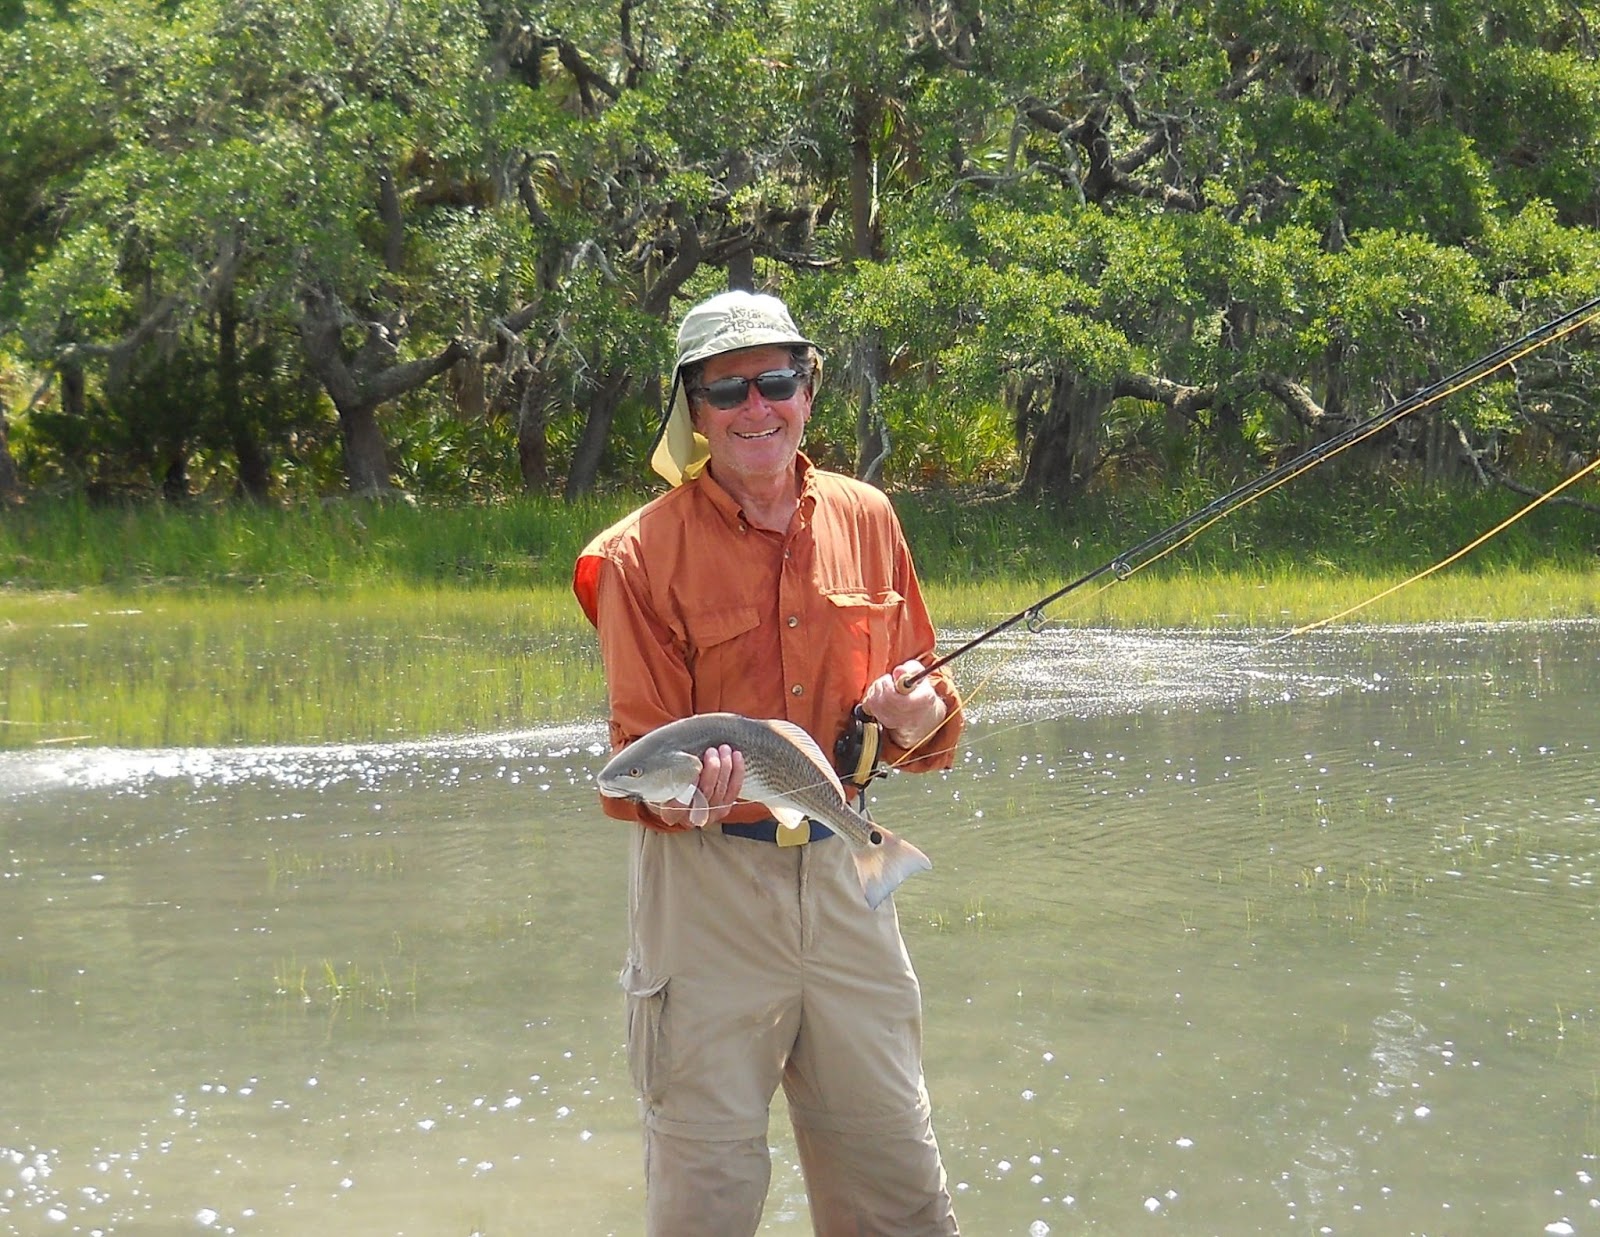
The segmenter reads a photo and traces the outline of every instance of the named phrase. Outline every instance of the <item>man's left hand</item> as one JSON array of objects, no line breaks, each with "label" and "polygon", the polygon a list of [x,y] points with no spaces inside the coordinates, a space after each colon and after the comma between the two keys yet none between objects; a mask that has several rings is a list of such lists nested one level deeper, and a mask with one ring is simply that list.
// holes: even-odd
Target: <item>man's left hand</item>
[{"label": "man's left hand", "polygon": [[931,677],[925,677],[907,690],[902,684],[925,668],[919,661],[909,660],[875,680],[868,688],[862,700],[862,708],[883,726],[896,744],[905,749],[913,748],[934,732],[945,719],[947,710],[944,700],[936,693]]}]

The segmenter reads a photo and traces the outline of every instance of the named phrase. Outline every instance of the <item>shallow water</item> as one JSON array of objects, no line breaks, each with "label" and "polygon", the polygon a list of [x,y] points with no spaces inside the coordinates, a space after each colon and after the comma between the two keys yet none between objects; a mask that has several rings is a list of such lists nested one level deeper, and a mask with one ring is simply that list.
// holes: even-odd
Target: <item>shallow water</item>
[{"label": "shallow water", "polygon": [[[1352,630],[1270,645],[1260,637],[1051,632],[965,659],[975,716],[966,753],[950,775],[889,779],[876,810],[935,859],[896,896],[925,990],[929,1086],[964,1229],[973,1233],[1600,1233],[1600,889],[1600,624]],[[622,948],[624,836],[592,803],[601,728],[587,726],[466,741],[385,747],[138,752],[78,750],[0,754],[0,1230],[12,1233],[635,1233],[640,1210],[638,1144],[615,979]],[[810,1232],[780,1098],[772,1124],[776,1166],[764,1231]]]}]

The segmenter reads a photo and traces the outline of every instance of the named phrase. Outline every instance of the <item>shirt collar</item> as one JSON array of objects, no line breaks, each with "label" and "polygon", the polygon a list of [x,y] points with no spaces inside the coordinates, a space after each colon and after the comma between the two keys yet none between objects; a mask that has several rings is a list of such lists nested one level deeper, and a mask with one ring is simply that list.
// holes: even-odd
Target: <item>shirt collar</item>
[{"label": "shirt collar", "polygon": [[[708,469],[691,478],[687,483],[694,486],[710,503],[728,525],[736,528],[746,523],[742,507],[715,479]],[[799,481],[799,512],[803,523],[808,523],[816,502],[815,466],[804,453],[797,453],[795,468]]]}]

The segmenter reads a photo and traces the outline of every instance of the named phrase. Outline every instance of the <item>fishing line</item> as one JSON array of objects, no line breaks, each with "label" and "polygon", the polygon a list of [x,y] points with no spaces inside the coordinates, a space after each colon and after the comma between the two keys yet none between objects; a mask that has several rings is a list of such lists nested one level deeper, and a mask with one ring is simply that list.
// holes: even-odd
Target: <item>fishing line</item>
[{"label": "fishing line", "polygon": [[1219,497],[1101,565],[1089,571],[943,655],[902,682],[907,691],[928,675],[1024,620],[1035,635],[1044,628],[1044,609],[1084,586],[1109,575],[1119,582],[1192,540],[1221,519],[1402,419],[1468,388],[1535,351],[1578,330],[1600,316],[1600,298],[1595,298],[1456,370],[1449,375]]},{"label": "fishing line", "polygon": [[[1572,474],[1460,548],[1421,571],[1343,610],[1237,651],[1231,660],[1238,661],[1250,653],[1326,627],[1398,592],[1402,589],[1452,565],[1579,481],[1600,470],[1600,455],[1583,468]],[[868,783],[884,772],[896,771],[915,756],[939,755],[958,750],[959,745],[927,752],[919,751],[940,728],[936,729],[908,748],[903,756],[873,774]],[[963,692],[955,712],[965,712],[970,703],[982,695],[1001,671],[1003,665],[997,664],[968,692]],[[1021,729],[1036,724],[1030,720],[992,731],[986,738],[993,738],[1010,730]],[[1166,553],[1190,540],[1209,523],[1161,553]],[[867,785],[862,785],[860,802],[864,808]],[[1112,586],[1116,580],[1107,583],[1091,597]],[[1148,560],[1155,562],[1161,554]]]},{"label": "fishing line", "polygon": [[1295,628],[1267,642],[1273,644],[1322,628],[1391,595],[1408,586],[1454,563],[1578,481],[1600,468],[1600,455],[1593,461],[1526,505],[1518,511],[1445,558],[1408,578],[1358,603],[1325,618]]},{"label": "fishing line", "polygon": [[[1080,598],[1083,603],[1189,543],[1219,521],[1404,418],[1463,391],[1547,345],[1569,335],[1600,318],[1600,298],[1595,298],[1481,357],[1380,412],[1222,496],[967,641],[901,682],[906,691],[930,674],[1021,622],[1035,635],[1045,627],[1044,609],[1087,585],[1109,575],[1100,588]],[[1452,564],[1600,466],[1599,458],[1447,558],[1362,602],[1312,624],[1304,625],[1264,643],[1276,643],[1330,624]],[[932,734],[923,738],[888,768],[896,769],[916,755]],[[978,684],[978,693],[999,673],[998,668]],[[958,709],[964,709],[974,696],[963,693]]]},{"label": "fishing line", "polygon": [[[1043,610],[1087,585],[1110,575],[1098,590],[1079,599],[1084,602],[1185,546],[1221,520],[1408,416],[1461,392],[1549,344],[1574,333],[1600,317],[1600,296],[1530,331],[1280,465],[1239,486],[989,628],[900,681],[905,692],[932,673],[1022,622],[1032,634],[1041,633],[1047,622]],[[1360,610],[1454,563],[1566,488],[1600,468],[1600,457],[1445,559],[1357,605],[1264,642],[1261,648],[1315,630]],[[910,746],[898,760],[870,771],[858,771],[856,783],[863,794],[880,773],[897,769],[917,756],[944,754],[922,750],[942,724]],[[1000,672],[998,666],[969,693],[963,693],[955,711],[963,712]],[[858,721],[870,722],[857,706]]]},{"label": "fishing line", "polygon": [[[1236,651],[1230,660],[1238,662],[1250,653],[1326,627],[1398,592],[1404,588],[1452,565],[1498,535],[1571,486],[1600,470],[1600,455],[1594,460],[1526,504],[1518,510],[1444,558],[1407,578],[1345,609]],[[968,693],[962,693],[960,711],[983,693],[1002,668],[997,665]],[[909,749],[905,756],[886,768],[892,772],[918,752],[919,744]],[[1106,584],[1089,598],[1110,587],[1114,581]],[[1006,730],[1034,724],[1028,721]]]}]

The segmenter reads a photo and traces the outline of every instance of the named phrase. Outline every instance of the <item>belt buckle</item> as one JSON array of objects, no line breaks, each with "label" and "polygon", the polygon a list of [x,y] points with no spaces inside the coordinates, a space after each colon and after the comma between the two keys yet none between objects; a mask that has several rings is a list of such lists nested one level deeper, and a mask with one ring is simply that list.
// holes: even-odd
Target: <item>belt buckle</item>
[{"label": "belt buckle", "polygon": [[775,840],[780,847],[792,847],[808,844],[811,836],[811,823],[809,818],[803,818],[797,828],[787,828],[780,822],[776,824],[775,833]]}]

